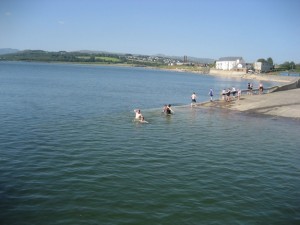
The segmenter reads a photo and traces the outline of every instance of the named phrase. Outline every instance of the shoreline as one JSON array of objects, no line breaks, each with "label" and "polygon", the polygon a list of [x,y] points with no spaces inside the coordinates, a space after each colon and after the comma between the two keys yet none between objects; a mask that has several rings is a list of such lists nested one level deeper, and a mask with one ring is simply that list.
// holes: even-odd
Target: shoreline
[{"label": "shoreline", "polygon": [[227,78],[231,79],[235,78],[242,79],[256,80],[263,81],[272,81],[282,83],[288,83],[293,82],[299,79],[299,77],[295,76],[282,76],[278,74],[272,74],[272,75],[264,73],[258,74],[248,74],[244,72],[232,71],[226,71],[211,69],[209,73],[204,73],[196,71],[193,71],[183,70],[176,68],[178,69],[163,69],[169,71],[181,72],[185,72],[199,74],[207,76],[213,76]]},{"label": "shoreline", "polygon": [[286,76],[282,76],[278,74],[274,74],[272,75],[264,73],[258,74],[248,74],[244,72],[232,71],[226,71],[212,70],[210,73],[211,75],[224,77],[229,78],[237,78],[253,80],[266,81],[272,81],[277,82],[288,83],[293,82],[299,79],[298,77]]},{"label": "shoreline", "polygon": [[[196,106],[200,106],[222,108],[244,112],[256,113],[261,114],[282,117],[292,118],[300,120],[300,88],[270,93],[259,95],[242,95],[240,100],[234,100],[230,102],[226,102],[222,100],[215,100],[212,102],[207,102],[197,103]],[[215,76],[227,78],[249,79],[263,81],[272,81],[282,83],[292,83],[300,80],[299,77],[261,74],[245,74],[244,72],[228,71],[224,71],[212,70],[212,73],[206,74],[200,72],[194,71],[189,71],[177,69],[170,69],[154,67],[138,67],[133,65],[125,64],[120,65],[112,64],[88,64],[76,63],[54,62],[45,62],[29,61],[36,63],[43,63],[66,64],[78,65],[101,66],[130,67],[161,70],[176,72],[182,72],[193,73],[201,75],[210,76]],[[23,61],[5,61],[8,62],[25,62]]]},{"label": "shoreline", "polygon": [[153,69],[158,70],[174,72],[186,73],[190,73],[202,75],[207,76],[213,76],[226,78],[231,79],[237,78],[238,79],[258,80],[261,81],[271,81],[281,83],[288,83],[293,82],[299,79],[299,77],[295,76],[282,76],[278,74],[271,74],[273,75],[263,73],[261,74],[248,74],[244,72],[234,71],[226,71],[220,70],[212,69],[211,68],[209,73],[205,73],[202,71],[196,71],[184,69],[176,68],[165,68],[146,66],[140,66],[132,64],[118,64],[96,63],[91,63],[65,62],[61,61],[61,62],[57,61],[59,62],[30,61],[1,61],[4,62],[16,62],[39,63],[46,63],[61,64],[82,65],[97,66],[120,67],[129,68],[127,67],[137,68],[141,68],[153,70]]},{"label": "shoreline", "polygon": [[211,107],[215,108],[226,109],[246,113],[263,115],[277,117],[293,119],[299,121],[300,121],[300,87],[295,89],[287,90],[283,91],[275,92],[259,95],[260,94],[254,95],[242,95],[240,100],[236,99],[229,102],[222,100],[216,100],[212,102],[206,102],[197,104],[197,106]]}]

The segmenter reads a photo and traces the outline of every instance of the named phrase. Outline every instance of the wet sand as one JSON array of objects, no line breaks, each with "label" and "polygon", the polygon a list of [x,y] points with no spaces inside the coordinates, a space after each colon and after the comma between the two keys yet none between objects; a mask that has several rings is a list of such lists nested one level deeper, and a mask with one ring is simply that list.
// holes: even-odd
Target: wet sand
[{"label": "wet sand", "polygon": [[271,93],[267,94],[257,95],[242,95],[240,100],[235,99],[229,102],[222,100],[218,100],[211,102],[200,103],[196,105],[199,106],[212,107],[223,108],[245,112],[262,114],[266,115],[282,117],[298,119],[300,120],[300,88],[290,90]]}]

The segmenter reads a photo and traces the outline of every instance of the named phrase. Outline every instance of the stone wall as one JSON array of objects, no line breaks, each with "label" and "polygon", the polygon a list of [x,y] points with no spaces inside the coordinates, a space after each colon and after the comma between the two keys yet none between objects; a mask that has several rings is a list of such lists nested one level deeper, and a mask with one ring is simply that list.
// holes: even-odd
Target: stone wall
[{"label": "stone wall", "polygon": [[246,72],[244,71],[235,71],[231,70],[227,71],[229,70],[224,70],[210,69],[209,74],[216,75],[231,76],[240,76],[246,74]]},{"label": "stone wall", "polygon": [[278,87],[273,90],[273,92],[284,91],[293,89],[300,88],[300,79],[292,83]]}]

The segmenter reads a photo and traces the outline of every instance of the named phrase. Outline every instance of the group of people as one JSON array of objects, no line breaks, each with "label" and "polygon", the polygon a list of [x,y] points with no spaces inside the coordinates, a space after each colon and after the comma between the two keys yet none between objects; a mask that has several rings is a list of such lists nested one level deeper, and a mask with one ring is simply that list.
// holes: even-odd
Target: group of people
[{"label": "group of people", "polygon": [[171,109],[171,104],[166,105],[168,104],[164,105],[163,110],[162,112],[167,115],[175,114],[174,113],[174,112],[172,108]]},{"label": "group of people", "polygon": [[[252,95],[253,95],[253,84],[252,83],[248,83],[247,88],[248,89],[247,94]],[[264,90],[263,84],[261,83],[260,82],[258,90],[258,94],[261,94],[259,95],[263,94]]]},{"label": "group of people", "polygon": [[135,114],[135,120],[141,123],[148,123],[145,119],[143,115],[142,114],[140,109],[136,109],[134,110]]},{"label": "group of people", "polygon": [[233,86],[230,90],[230,88],[226,89],[223,89],[221,95],[222,95],[222,99],[229,102],[229,100],[230,102],[232,98],[231,97],[231,93],[234,100],[235,97],[236,99],[236,95],[239,101],[241,94],[241,89],[237,89],[234,87]]},{"label": "group of people", "polygon": [[[233,86],[230,90],[230,88],[226,89],[223,89],[221,95],[222,95],[222,99],[226,101],[230,101],[232,100],[231,95],[232,94],[233,99],[235,99],[237,94],[237,98],[239,101],[242,93],[242,90],[240,89],[235,89]],[[253,95],[253,85],[252,83],[248,83],[247,88],[247,94],[249,95]],[[263,94],[264,90],[263,84],[261,82],[259,85],[258,92],[259,94]]]},{"label": "group of people", "polygon": [[[237,95],[237,99],[240,100],[241,94],[242,93],[241,89],[237,89],[234,87],[226,89],[223,89],[221,93],[222,97],[222,99],[228,102],[232,100],[232,98],[235,99]],[[145,121],[144,116],[141,114],[141,110],[139,109],[135,109],[134,112],[136,113],[135,118],[136,121],[138,121],[142,123],[147,123],[149,122]],[[163,108],[163,113],[167,115],[170,115],[174,113],[173,109],[171,108],[171,104],[165,104]],[[191,96],[191,107],[192,107],[196,104],[197,100],[197,96],[195,92],[193,92]],[[248,90],[247,94],[252,94],[253,92],[253,85],[252,83],[248,83]],[[208,94],[210,97],[210,101],[214,101],[213,100],[214,93],[212,88],[211,87],[208,93]],[[264,90],[262,83],[260,83],[259,86],[259,94],[262,94]],[[231,99],[231,95],[232,93],[232,97]]]},{"label": "group of people", "polygon": [[[191,107],[193,107],[196,102],[197,95],[196,95],[194,91],[193,94],[191,96]],[[210,97],[210,101],[213,101],[213,97],[214,93],[212,88],[211,87],[208,93],[208,94]]]},{"label": "group of people", "polygon": [[[140,109],[136,109],[134,110],[135,114],[135,118],[134,120],[141,123],[148,123],[145,119],[143,115],[142,114]],[[162,113],[166,114],[164,115],[169,115],[174,114],[174,110],[171,108],[171,104],[168,104],[164,105]]]}]

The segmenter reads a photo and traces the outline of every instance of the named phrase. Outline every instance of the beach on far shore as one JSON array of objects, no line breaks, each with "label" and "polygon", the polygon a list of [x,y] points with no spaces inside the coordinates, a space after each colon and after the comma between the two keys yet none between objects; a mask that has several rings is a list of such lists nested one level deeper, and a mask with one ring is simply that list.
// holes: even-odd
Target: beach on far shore
[{"label": "beach on far shore", "polygon": [[[254,74],[246,73],[243,71],[232,71],[224,70],[210,69],[208,74],[202,71],[196,71],[177,68],[173,68],[175,69],[160,69],[162,70],[178,72],[185,72],[198,74],[210,76],[214,76],[228,78],[234,78],[245,79],[263,81],[270,81],[282,83],[290,83],[295,81],[299,79],[299,76],[282,76],[278,74],[280,73],[266,73]],[[153,69],[158,69],[154,67],[153,67]]]},{"label": "beach on far shore", "polygon": [[238,78],[255,80],[264,81],[272,81],[282,83],[288,83],[293,82],[299,79],[299,77],[291,76],[283,76],[276,74],[268,74],[264,73],[258,74],[252,74],[243,72],[235,71],[226,71],[211,69],[209,74],[211,75],[224,77],[231,78]]}]

